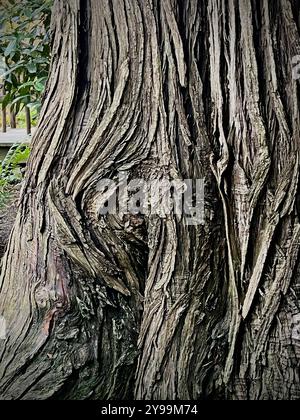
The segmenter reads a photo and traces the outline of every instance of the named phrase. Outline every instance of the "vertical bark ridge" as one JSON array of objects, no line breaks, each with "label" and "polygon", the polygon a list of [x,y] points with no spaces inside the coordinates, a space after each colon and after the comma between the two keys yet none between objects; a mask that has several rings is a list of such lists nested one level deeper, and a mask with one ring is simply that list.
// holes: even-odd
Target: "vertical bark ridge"
[{"label": "vertical bark ridge", "polygon": [[[299,88],[292,76],[292,57],[299,53],[299,16],[296,1],[200,0],[100,0],[68,0],[55,3],[54,14],[53,62],[40,124],[33,142],[33,150],[22,194],[18,216],[3,263],[1,275],[0,312],[8,321],[8,339],[0,344],[0,396],[6,399],[97,399],[101,398],[178,399],[294,399],[299,398],[299,237]],[[189,225],[187,217],[174,214],[127,214],[101,215],[101,206],[115,194],[115,190],[103,191],[97,187],[107,177],[122,189],[126,180],[140,178],[149,181],[196,179],[205,178],[205,225]],[[166,190],[162,201],[154,204],[160,209],[172,193]]]}]

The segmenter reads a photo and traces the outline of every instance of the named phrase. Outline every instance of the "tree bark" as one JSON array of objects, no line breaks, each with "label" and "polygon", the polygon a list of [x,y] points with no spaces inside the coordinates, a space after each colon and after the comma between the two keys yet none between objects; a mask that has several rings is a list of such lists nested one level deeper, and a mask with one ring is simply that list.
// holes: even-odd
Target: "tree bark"
[{"label": "tree bark", "polygon": [[[2,114],[2,132],[5,133],[7,132],[7,115],[6,108],[2,106],[1,112]],[[5,91],[3,87],[2,92],[3,96],[5,95]]]},{"label": "tree bark", "polygon": [[10,128],[12,129],[16,129],[16,117],[15,113],[13,109],[10,109]]},{"label": "tree bark", "polygon": [[[0,396],[5,399],[168,399],[299,399],[300,324],[299,207],[299,84],[292,76],[292,58],[300,53],[300,17],[298,0],[100,0],[56,0],[53,14],[54,32],[52,68],[39,126],[36,133],[17,218],[3,264],[0,286],[0,310],[7,322],[7,340],[0,344]],[[131,179],[205,179],[205,225],[189,226],[186,219],[172,213],[163,219],[157,216],[99,216],[97,207],[102,198],[96,183],[105,178],[115,179],[125,170]]]},{"label": "tree bark", "polygon": [[25,106],[24,111],[25,109],[25,114],[26,128],[27,134],[30,135],[31,133],[31,115],[30,110],[28,106]]}]

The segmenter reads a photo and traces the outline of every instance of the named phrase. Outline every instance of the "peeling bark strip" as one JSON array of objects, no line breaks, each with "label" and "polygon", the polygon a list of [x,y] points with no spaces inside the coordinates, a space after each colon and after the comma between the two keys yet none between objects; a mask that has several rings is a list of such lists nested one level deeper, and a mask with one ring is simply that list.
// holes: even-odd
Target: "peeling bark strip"
[{"label": "peeling bark strip", "polygon": [[[299,86],[292,76],[293,57],[300,54],[300,12],[298,0],[63,0],[56,0],[53,16],[53,62],[40,124],[34,138],[34,145],[16,223],[3,264],[0,286],[0,314],[6,321],[7,339],[0,342],[0,396],[4,399],[105,399],[110,398],[169,399],[300,399],[300,337],[299,333],[300,303],[299,143],[300,137]],[[96,183],[105,178],[116,180],[121,171],[127,171],[130,179],[205,179],[205,226],[188,226],[186,219],[173,214],[165,218],[134,216],[99,216],[97,204],[102,198]]]}]

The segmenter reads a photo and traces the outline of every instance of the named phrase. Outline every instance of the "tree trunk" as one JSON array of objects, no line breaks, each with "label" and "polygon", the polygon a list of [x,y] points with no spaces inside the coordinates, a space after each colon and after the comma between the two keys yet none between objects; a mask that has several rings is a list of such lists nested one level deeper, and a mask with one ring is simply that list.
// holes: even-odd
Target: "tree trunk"
[{"label": "tree trunk", "polygon": [[[2,111],[1,109],[2,117],[2,132],[5,133],[7,132],[7,116],[6,107],[3,107],[2,105]],[[5,95],[5,91],[3,87],[2,92],[3,96]]]},{"label": "tree trunk", "polygon": [[6,108],[4,107],[1,112],[2,112],[2,132],[5,133],[7,132],[7,120],[6,122],[7,115]]},{"label": "tree trunk", "polygon": [[10,109],[10,128],[12,129],[16,129],[16,117],[15,113],[13,109]]},{"label": "tree trunk", "polygon": [[27,134],[30,135],[31,133],[31,117],[30,110],[28,106],[25,106],[24,111],[25,109],[25,114],[26,128]]},{"label": "tree trunk", "polygon": [[[0,344],[0,396],[6,399],[121,399],[134,397],[140,399],[300,399],[299,363],[300,359],[299,172],[299,84],[293,77],[293,57],[300,54],[300,14],[297,0],[98,0],[56,0],[53,14],[54,30],[52,70],[22,194],[18,215],[3,264],[1,280],[0,311],[7,323],[7,340]],[[99,204],[105,195],[96,186],[105,178],[115,179],[124,171],[133,179],[205,179],[205,224],[191,226],[172,211],[167,217],[132,215],[99,215]]]}]

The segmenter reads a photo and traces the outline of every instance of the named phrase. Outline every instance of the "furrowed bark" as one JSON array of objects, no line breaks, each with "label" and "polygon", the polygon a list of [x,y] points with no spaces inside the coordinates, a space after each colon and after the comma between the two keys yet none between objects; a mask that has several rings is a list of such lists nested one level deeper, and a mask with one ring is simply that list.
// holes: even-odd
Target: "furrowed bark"
[{"label": "furrowed bark", "polygon": [[[300,53],[299,3],[295,0],[185,0],[66,0],[56,1],[53,14],[53,62],[40,124],[34,136],[33,149],[21,198],[18,215],[2,267],[0,295],[0,310],[7,322],[7,340],[0,343],[0,396],[5,399],[221,399],[300,399],[299,371],[299,256],[300,236],[299,211],[299,84],[292,76],[292,58]],[[99,215],[99,204],[105,198],[97,186],[102,179],[118,180],[118,173],[126,173],[129,179],[162,180],[205,179],[205,224],[193,226],[173,212],[167,217],[134,215]]]}]

